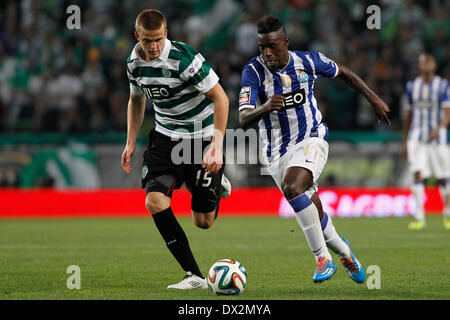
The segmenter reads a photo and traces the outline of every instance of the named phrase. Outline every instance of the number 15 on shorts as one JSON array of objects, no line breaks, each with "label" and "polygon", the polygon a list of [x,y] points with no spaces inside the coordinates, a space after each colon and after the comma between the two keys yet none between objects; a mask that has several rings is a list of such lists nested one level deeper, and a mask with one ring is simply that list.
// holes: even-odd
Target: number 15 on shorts
[{"label": "number 15 on shorts", "polygon": [[208,172],[204,171],[203,172],[203,177],[201,177],[202,173],[202,170],[198,170],[197,172],[195,186],[197,187],[201,181],[201,186],[204,187],[209,187],[211,183],[212,179],[213,178],[208,175]]}]

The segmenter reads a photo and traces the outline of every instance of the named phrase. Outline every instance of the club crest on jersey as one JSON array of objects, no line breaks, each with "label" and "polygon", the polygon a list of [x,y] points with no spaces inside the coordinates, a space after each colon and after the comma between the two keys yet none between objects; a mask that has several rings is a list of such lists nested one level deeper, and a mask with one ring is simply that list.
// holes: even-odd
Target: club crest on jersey
[{"label": "club crest on jersey", "polygon": [[287,88],[291,86],[292,82],[291,78],[288,75],[284,74],[280,74],[281,84],[282,82],[283,87]]},{"label": "club crest on jersey", "polygon": [[251,91],[251,87],[249,86],[245,86],[247,87],[242,87],[242,88],[239,95],[239,104],[243,104],[251,102],[250,101]]},{"label": "club crest on jersey", "polygon": [[162,73],[164,77],[169,78],[171,75],[171,71],[168,69],[162,69]]},{"label": "club crest on jersey", "polygon": [[298,71],[298,78],[300,82],[300,83],[304,83],[308,81],[308,74],[306,72],[302,71]]},{"label": "club crest on jersey", "polygon": [[149,167],[145,166],[142,168],[141,177],[143,179],[147,176],[148,172],[148,168]]}]

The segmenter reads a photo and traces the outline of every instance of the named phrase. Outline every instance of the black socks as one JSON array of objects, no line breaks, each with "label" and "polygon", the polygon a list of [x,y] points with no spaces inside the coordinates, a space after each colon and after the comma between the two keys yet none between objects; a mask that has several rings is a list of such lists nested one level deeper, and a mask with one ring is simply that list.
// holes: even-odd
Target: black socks
[{"label": "black socks", "polygon": [[152,215],[156,226],[166,243],[169,250],[178,262],[185,272],[189,271],[202,278],[204,277],[201,273],[190,248],[188,240],[184,231],[178,222],[172,211],[171,207]]}]

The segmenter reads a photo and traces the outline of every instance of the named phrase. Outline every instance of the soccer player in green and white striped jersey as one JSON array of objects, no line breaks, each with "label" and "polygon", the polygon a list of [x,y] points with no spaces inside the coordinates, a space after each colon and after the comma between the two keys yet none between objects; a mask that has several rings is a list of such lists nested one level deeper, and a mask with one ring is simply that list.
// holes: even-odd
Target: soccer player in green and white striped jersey
[{"label": "soccer player in green and white striped jersey", "polygon": [[[138,14],[135,26],[135,36],[138,41],[127,61],[127,72],[130,84],[130,95],[127,114],[127,140],[121,161],[123,170],[127,173],[131,172],[130,160],[135,151],[136,139],[144,117],[146,96],[153,102],[156,115],[156,126],[149,134],[149,143],[145,151],[142,172],[142,186],[146,191],[145,204],[171,253],[187,274],[181,282],[167,287],[170,289],[207,289],[207,283],[200,270],[190,249],[188,240],[171,209],[171,193],[185,183],[192,196],[192,211],[194,223],[201,228],[206,229],[212,226],[217,215],[220,198],[228,196],[231,189],[229,182],[223,175],[223,154],[222,150],[228,115],[229,100],[219,82],[219,78],[200,53],[188,45],[167,39],[167,24],[164,16],[159,10],[149,9]],[[207,149],[200,161],[194,161],[197,155],[192,152],[188,155],[189,160],[180,164],[173,159],[173,149],[186,140],[191,147],[199,142],[203,149]],[[196,147],[189,149],[196,151]]]},{"label": "soccer player in green and white striped jersey", "polygon": [[[142,48],[140,43],[137,44],[127,61],[127,71],[130,82],[131,93],[138,95],[144,93],[153,101],[156,117],[156,131],[170,137],[186,137],[191,138],[200,134],[207,137],[212,135],[214,124],[214,104],[205,94],[218,83],[218,77],[202,56],[189,45],[164,38],[161,44],[163,48],[158,57],[148,62],[140,58],[138,53]],[[194,122],[198,122],[202,125],[194,128]]]}]

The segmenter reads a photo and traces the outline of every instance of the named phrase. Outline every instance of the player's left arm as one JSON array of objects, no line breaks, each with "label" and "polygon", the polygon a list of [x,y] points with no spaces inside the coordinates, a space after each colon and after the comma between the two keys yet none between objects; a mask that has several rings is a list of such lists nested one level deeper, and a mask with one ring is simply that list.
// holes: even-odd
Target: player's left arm
[{"label": "player's left arm", "polygon": [[450,101],[449,97],[450,87],[446,81],[447,85],[443,88],[445,89],[441,92],[440,99],[440,101],[444,115],[441,121],[435,129],[430,133],[429,137],[429,141],[433,141],[434,140],[438,137],[440,129],[443,128],[447,127],[450,123]]},{"label": "player's left arm", "polygon": [[216,83],[213,88],[208,91],[205,95],[214,102],[214,132],[210,146],[203,159],[203,168],[209,173],[218,173],[223,164],[223,141],[228,120],[229,104],[229,100],[224,90],[220,84]]},{"label": "player's left arm", "polygon": [[220,84],[218,76],[200,53],[188,45],[184,45],[184,50],[185,58],[180,64],[180,70],[184,70],[182,73],[182,79],[185,81],[192,81],[196,89],[203,94],[214,103],[214,131],[211,143],[202,160],[202,167],[209,173],[217,173],[223,165],[223,141],[227,124],[228,116],[229,100],[224,90]]},{"label": "player's left arm", "polygon": [[440,128],[444,128],[447,127],[450,123],[450,107],[445,107],[447,108],[443,108],[444,113],[444,117],[443,118],[436,128],[430,133],[429,137],[429,141],[433,141],[434,140],[438,137]]},{"label": "player's left arm", "polygon": [[379,124],[383,119],[390,125],[390,121],[388,118],[388,113],[390,109],[382,99],[374,92],[373,92],[361,78],[346,67],[340,64],[337,64],[339,70],[336,77],[342,80],[349,86],[364,96],[368,100],[375,112],[378,118]]}]

